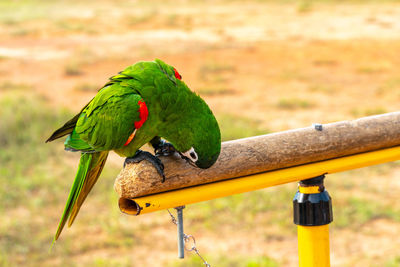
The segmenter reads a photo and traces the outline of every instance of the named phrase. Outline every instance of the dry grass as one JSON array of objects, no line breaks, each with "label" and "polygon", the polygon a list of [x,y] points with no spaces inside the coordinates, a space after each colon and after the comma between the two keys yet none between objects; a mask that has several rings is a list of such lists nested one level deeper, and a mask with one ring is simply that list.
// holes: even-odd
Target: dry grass
[{"label": "dry grass", "polygon": [[[100,0],[95,5],[90,1],[6,1],[0,3],[0,76],[0,215],[0,266],[202,266],[194,257],[184,261],[176,261],[175,228],[165,211],[133,218],[121,214],[117,207],[117,197],[112,188],[114,178],[123,164],[120,158],[111,157],[102,176],[84,206],[73,227],[66,230],[50,255],[48,249],[73,178],[78,159],[76,154],[62,152],[62,142],[44,145],[43,141],[51,131],[90,100],[97,89],[111,76],[136,61],[162,58],[177,68],[188,85],[207,100],[220,123],[224,140],[307,126],[318,121],[322,123],[399,110],[400,96],[399,56],[400,44],[398,35],[400,8],[391,1],[352,1],[348,3],[333,1],[246,1],[246,5],[233,1],[219,1],[213,4],[194,1],[171,2],[167,1],[136,2]],[[292,225],[291,202],[297,185],[291,184],[192,205],[186,208],[186,232],[196,235],[199,248],[213,266],[297,266],[296,228]],[[397,162],[328,176],[327,187],[333,199],[334,217],[331,246],[333,266],[398,266],[400,261],[398,233],[400,229],[400,207],[398,198],[400,167]]]}]

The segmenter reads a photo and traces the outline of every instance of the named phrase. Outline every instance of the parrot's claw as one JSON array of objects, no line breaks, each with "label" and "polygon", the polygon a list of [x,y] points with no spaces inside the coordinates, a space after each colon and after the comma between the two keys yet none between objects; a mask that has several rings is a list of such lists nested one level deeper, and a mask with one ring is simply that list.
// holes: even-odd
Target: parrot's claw
[{"label": "parrot's claw", "polygon": [[161,175],[163,184],[165,181],[164,169],[164,165],[163,164],[159,158],[146,151],[138,150],[135,155],[135,156],[126,158],[124,164],[124,168],[127,164],[134,163],[138,163],[142,161],[142,160],[146,160],[152,164],[156,169],[159,174]]},{"label": "parrot's claw", "polygon": [[176,151],[176,150],[171,143],[169,143],[163,140],[161,140],[160,143],[155,146],[154,147],[154,152],[156,156],[166,156],[173,155]]}]

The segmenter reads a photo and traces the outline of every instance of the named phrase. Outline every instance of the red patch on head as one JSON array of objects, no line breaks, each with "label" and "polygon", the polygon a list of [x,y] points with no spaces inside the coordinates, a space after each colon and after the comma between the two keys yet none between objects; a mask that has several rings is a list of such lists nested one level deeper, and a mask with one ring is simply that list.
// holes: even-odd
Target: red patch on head
[{"label": "red patch on head", "polygon": [[177,79],[181,80],[182,78],[182,77],[174,67],[173,71],[174,69],[174,74]]}]

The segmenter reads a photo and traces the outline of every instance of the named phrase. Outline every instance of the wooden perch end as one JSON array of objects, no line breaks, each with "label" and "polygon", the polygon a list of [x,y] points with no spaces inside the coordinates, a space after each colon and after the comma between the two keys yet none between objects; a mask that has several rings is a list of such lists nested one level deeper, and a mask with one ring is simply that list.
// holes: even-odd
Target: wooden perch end
[{"label": "wooden perch end", "polygon": [[114,188],[121,198],[120,205],[126,207],[125,212],[132,214],[140,212],[133,202],[128,200],[141,196],[238,177],[319,161],[400,145],[400,111],[376,116],[367,117],[356,120],[333,123],[322,125],[322,131],[316,127],[309,127],[260,136],[230,141],[222,143],[221,153],[216,163],[211,168],[204,170],[193,167],[177,156],[160,157],[165,167],[166,182],[162,183],[160,176],[152,165],[146,161],[134,164],[128,164],[120,173],[115,182]]}]

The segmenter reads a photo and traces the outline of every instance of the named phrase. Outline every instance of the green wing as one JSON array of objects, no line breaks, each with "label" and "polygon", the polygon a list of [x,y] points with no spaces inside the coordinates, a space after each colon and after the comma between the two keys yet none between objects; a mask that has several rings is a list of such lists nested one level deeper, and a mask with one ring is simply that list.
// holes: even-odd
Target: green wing
[{"label": "green wing", "polygon": [[85,152],[89,152],[111,150],[121,148],[135,129],[134,122],[140,120],[139,107],[138,102],[142,99],[140,95],[136,94],[131,88],[122,86],[118,82],[103,88],[81,112],[73,131],[66,140],[65,145],[67,149],[78,150]]},{"label": "green wing", "polygon": [[64,135],[70,133],[65,142],[66,149],[77,151],[82,151],[81,158],[76,176],[69,195],[63,214],[53,241],[53,243],[57,240],[66,222],[69,217],[69,226],[72,224],[78,213],[81,206],[97,180],[104,166],[108,154],[108,150],[119,148],[123,146],[130,135],[135,130],[134,122],[140,120],[139,107],[138,101],[143,98],[128,87],[121,86],[118,82],[102,88],[92,100],[80,113],[55,132],[49,140],[51,141]]}]

